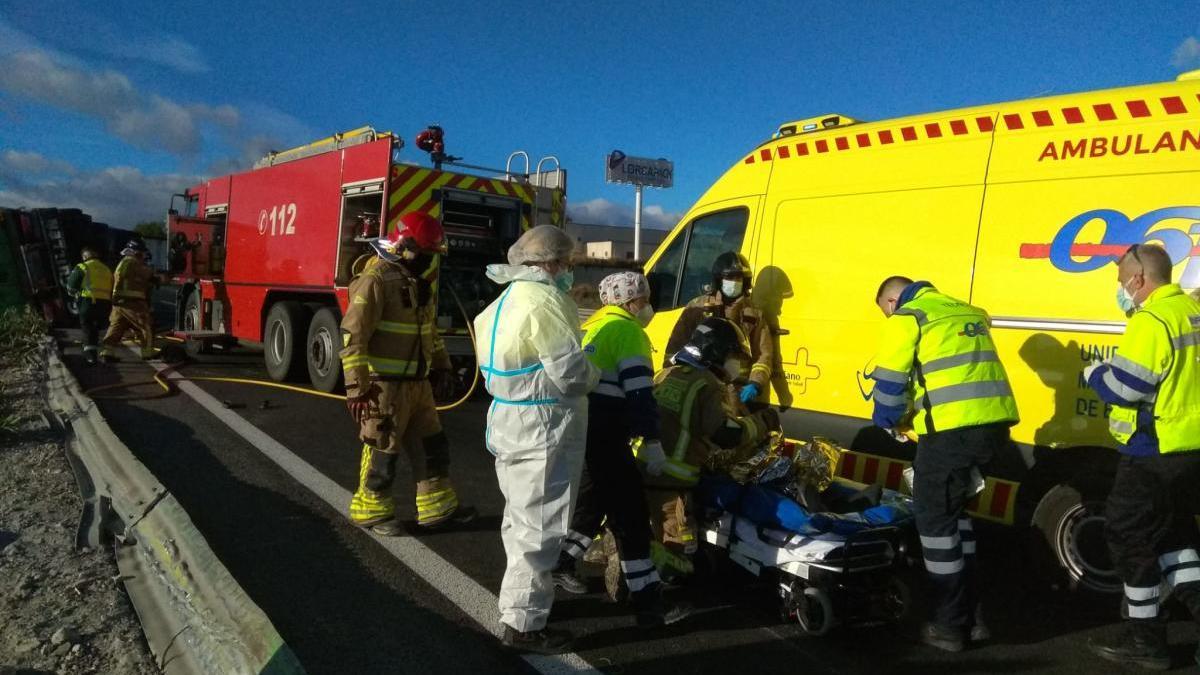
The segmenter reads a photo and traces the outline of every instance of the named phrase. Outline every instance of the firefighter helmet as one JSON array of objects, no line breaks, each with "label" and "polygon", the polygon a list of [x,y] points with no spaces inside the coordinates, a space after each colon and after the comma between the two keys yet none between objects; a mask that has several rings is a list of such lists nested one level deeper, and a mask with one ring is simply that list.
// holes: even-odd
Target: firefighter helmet
[{"label": "firefighter helmet", "polygon": [[404,258],[405,252],[422,253],[445,253],[447,249],[443,227],[439,221],[426,213],[415,211],[402,215],[398,226],[391,232],[372,241],[372,246],[380,257],[393,262]]},{"label": "firefighter helmet", "polygon": [[722,279],[741,278],[744,283],[745,290],[749,290],[752,274],[752,270],[748,261],[743,255],[734,251],[728,251],[717,256],[712,267],[713,288],[720,288]]},{"label": "firefighter helmet", "polygon": [[750,348],[744,333],[733,323],[720,317],[711,317],[704,319],[697,327],[683,349],[705,365],[714,368],[721,368],[730,356],[746,358],[750,358]]},{"label": "firefighter helmet", "polygon": [[128,256],[136,254],[145,254],[149,252],[144,242],[140,239],[130,239],[120,253],[123,256]]}]

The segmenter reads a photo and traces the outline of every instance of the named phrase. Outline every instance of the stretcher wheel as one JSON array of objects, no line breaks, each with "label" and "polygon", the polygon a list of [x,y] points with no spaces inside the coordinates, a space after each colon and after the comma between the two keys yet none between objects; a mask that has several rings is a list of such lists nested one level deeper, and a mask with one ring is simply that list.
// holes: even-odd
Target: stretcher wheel
[{"label": "stretcher wheel", "polygon": [[885,619],[892,622],[899,622],[907,616],[911,603],[911,592],[908,584],[898,577],[893,576],[889,580],[881,598],[880,607]]},{"label": "stretcher wheel", "polygon": [[823,636],[832,628],[834,621],[834,614],[831,598],[824,590],[814,587],[805,587],[802,593],[795,598],[795,608],[794,613],[802,631],[807,635],[815,637]]}]

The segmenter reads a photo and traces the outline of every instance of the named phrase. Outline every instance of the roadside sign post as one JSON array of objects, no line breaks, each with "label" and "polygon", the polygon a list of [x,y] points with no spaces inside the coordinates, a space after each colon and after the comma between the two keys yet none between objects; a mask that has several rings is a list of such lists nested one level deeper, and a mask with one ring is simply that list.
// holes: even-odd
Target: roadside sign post
[{"label": "roadside sign post", "polygon": [[641,261],[641,224],[644,187],[669,188],[673,186],[674,167],[671,161],[664,159],[654,159],[630,157],[618,150],[614,150],[607,156],[606,167],[606,182],[630,184],[635,186],[634,228],[634,247],[633,256],[635,261]]}]

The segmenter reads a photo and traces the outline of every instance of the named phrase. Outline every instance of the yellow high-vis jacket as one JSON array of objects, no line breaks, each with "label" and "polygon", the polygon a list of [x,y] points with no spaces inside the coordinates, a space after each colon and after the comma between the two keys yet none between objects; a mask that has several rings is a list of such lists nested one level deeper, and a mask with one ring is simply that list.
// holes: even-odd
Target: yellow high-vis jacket
[{"label": "yellow high-vis jacket", "polygon": [[1200,450],[1200,302],[1184,293],[1178,284],[1168,284],[1153,291],[1141,308],[1130,317],[1116,355],[1089,374],[1088,383],[1104,401],[1115,406],[1109,416],[1109,429],[1125,454],[1142,455]]},{"label": "yellow high-vis jacket", "polygon": [[926,282],[915,282],[902,291],[895,313],[886,320],[879,350],[871,376],[876,382],[873,394],[875,423],[886,428],[896,428],[907,413],[913,412],[913,428],[920,435],[934,432],[993,423],[1015,424],[1020,418],[1008,378],[992,341],[990,319],[985,311],[939,292]]}]

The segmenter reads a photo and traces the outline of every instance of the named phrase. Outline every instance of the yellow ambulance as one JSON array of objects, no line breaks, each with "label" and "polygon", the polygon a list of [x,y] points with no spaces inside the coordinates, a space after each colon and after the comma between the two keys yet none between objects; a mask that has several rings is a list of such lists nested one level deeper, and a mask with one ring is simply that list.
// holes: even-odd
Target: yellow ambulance
[{"label": "yellow ambulance", "polygon": [[1087,387],[1080,372],[1092,359],[1111,357],[1125,324],[1116,302],[1116,259],[1133,243],[1160,242],[1176,262],[1175,278],[1189,289],[1200,284],[1200,70],[1171,82],[980,106],[871,123],[835,113],[788,123],[734,165],[705,192],[646,264],[657,315],[649,329],[660,358],[681,308],[710,282],[713,259],[724,250],[739,250],[753,263],[753,299],[780,317],[779,357],[771,394],[791,437],[827,436],[849,448],[838,469],[845,477],[897,487],[914,449],[871,426],[870,373],[883,318],[873,300],[880,281],[894,273],[931,282],[942,291],[986,309],[993,317],[994,337],[1013,384],[1022,420],[1013,430],[1014,448],[991,467],[985,489],[971,505],[973,515],[1002,523],[1034,526],[1048,544],[1048,562],[1057,564],[1073,586],[1109,591],[1120,589],[1103,541],[1103,505],[1116,461],[1103,403]]}]

